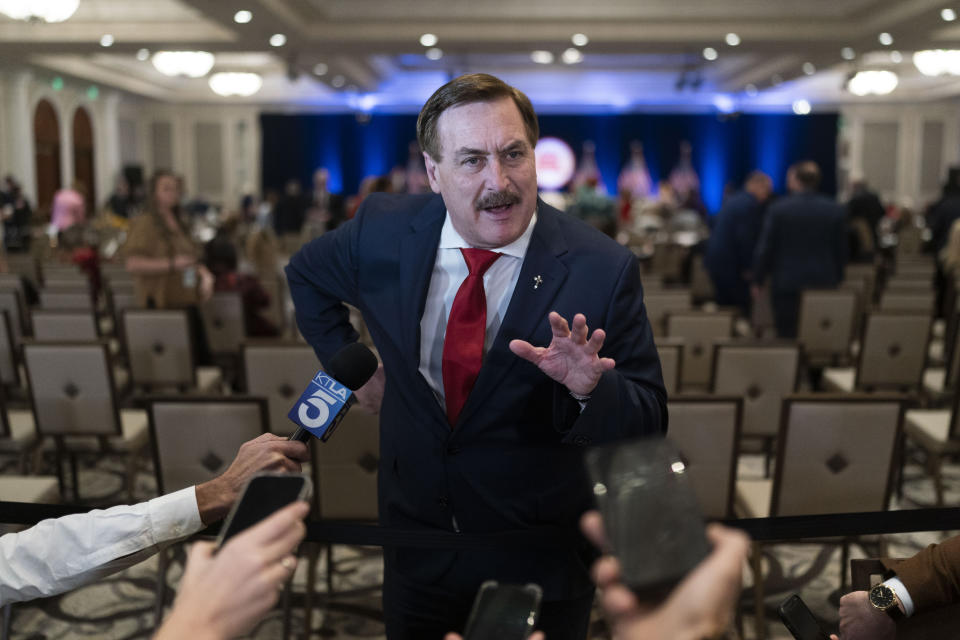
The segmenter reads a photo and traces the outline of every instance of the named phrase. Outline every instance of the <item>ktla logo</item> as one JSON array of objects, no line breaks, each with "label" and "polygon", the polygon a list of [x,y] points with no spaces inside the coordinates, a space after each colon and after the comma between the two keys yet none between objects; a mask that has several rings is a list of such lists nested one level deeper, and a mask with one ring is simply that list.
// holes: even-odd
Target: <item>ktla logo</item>
[{"label": "ktla logo", "polygon": [[[300,396],[302,401],[299,405],[297,416],[301,425],[310,429],[318,429],[325,426],[330,420],[331,414],[336,415],[340,408],[347,400],[350,394],[349,390],[332,378],[320,371],[311,383],[312,392],[309,397]],[[309,388],[306,393],[311,393]]]}]

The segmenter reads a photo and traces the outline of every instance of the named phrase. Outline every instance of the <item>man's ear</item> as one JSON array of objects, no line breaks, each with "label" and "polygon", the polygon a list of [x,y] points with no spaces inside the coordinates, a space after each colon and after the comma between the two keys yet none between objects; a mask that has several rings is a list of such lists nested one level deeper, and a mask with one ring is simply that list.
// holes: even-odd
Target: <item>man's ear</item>
[{"label": "man's ear", "polygon": [[428,152],[424,151],[423,154],[427,174],[430,186],[434,193],[441,193],[439,182],[436,175],[437,168],[437,164]]}]

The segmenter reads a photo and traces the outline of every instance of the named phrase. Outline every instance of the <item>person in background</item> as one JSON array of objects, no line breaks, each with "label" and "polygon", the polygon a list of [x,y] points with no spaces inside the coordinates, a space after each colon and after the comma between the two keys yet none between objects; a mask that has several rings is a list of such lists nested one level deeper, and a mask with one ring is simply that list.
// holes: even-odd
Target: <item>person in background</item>
[{"label": "person in background", "polygon": [[70,187],[58,190],[54,195],[51,210],[51,225],[57,232],[61,232],[74,225],[82,223],[86,220],[85,199],[85,186],[78,180],[74,180]]},{"label": "person in background", "polygon": [[873,239],[873,247],[879,242],[878,227],[886,212],[877,194],[869,188],[868,184],[862,176],[856,176],[851,182],[851,196],[846,205],[848,221],[852,223],[855,220],[862,220],[870,231]]},{"label": "person in background", "polygon": [[810,160],[792,165],[787,172],[787,183],[790,194],[771,204],[765,216],[756,251],[753,271],[754,283],[752,293],[759,296],[759,288],[769,277],[772,308],[778,336],[782,338],[796,338],[800,297],[803,290],[810,288],[836,288],[843,279],[847,255],[846,217],[844,209],[837,203],[818,193],[821,175],[818,165]]},{"label": "person in background", "polygon": [[4,236],[3,240],[5,252],[12,253],[22,253],[29,252],[31,239],[32,208],[22,192],[22,188],[12,175],[7,175],[4,180],[4,184],[0,194],[0,212],[2,216]]},{"label": "person in background", "polygon": [[273,221],[275,230],[278,236],[298,236],[303,225],[307,209],[310,203],[302,193],[300,182],[295,179],[287,181],[282,195],[273,210]]},{"label": "person in background", "polygon": [[214,277],[214,292],[240,292],[242,300],[246,335],[250,337],[279,337],[279,330],[274,323],[260,314],[261,310],[268,308],[270,304],[270,297],[255,276],[237,272],[238,262],[237,251],[232,241],[225,235],[219,234],[206,245],[204,262]]},{"label": "person in background", "polygon": [[130,191],[129,183],[124,175],[120,174],[116,180],[114,190],[107,202],[107,209],[114,216],[128,220],[133,212],[134,204]]},{"label": "person in background", "polygon": [[717,305],[739,307],[746,318],[750,316],[751,301],[750,288],[753,258],[762,223],[764,208],[772,193],[772,180],[764,172],[754,171],[747,177],[742,190],[727,198],[716,217],[713,230],[708,240],[704,263],[713,281]]}]

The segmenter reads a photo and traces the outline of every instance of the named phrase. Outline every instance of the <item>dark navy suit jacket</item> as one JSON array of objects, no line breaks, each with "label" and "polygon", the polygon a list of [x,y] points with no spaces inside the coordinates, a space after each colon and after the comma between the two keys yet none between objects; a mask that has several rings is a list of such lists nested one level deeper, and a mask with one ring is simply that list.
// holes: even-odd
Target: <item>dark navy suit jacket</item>
[{"label": "dark navy suit jacket", "polygon": [[[666,397],[658,358],[643,305],[638,263],[631,253],[587,225],[540,202],[538,217],[509,307],[457,424],[451,429],[443,409],[419,370],[420,324],[446,210],[441,196],[369,195],[353,220],[308,244],[292,258],[286,270],[301,332],[324,363],[342,346],[357,339],[342,301],[361,310],[384,366],[386,383],[381,411],[380,518],[384,526],[454,530],[454,521],[462,532],[494,532],[550,525],[575,528],[579,516],[592,502],[582,463],[583,446],[666,431]],[[409,579],[429,583],[452,570],[480,579],[540,583],[548,599],[576,597],[591,588],[582,550],[537,549],[518,552],[476,552],[400,551],[394,566]],[[608,336],[600,355],[616,359],[616,369],[604,373],[583,413],[563,387],[508,350],[510,339],[521,338],[543,347],[552,339],[547,316],[554,309],[569,320],[576,312],[584,313],[591,328],[604,328]]]},{"label": "dark navy suit jacket", "polygon": [[753,195],[745,191],[741,191],[729,197],[718,213],[708,242],[705,259],[705,264],[715,285],[719,304],[729,304],[750,305],[749,288],[744,273],[752,270],[754,253],[762,222],[763,206]]},{"label": "dark navy suit jacket", "polygon": [[755,282],[762,283],[769,275],[773,292],[795,293],[808,288],[834,288],[842,281],[846,262],[847,246],[845,211],[841,206],[824,196],[810,192],[796,194],[779,199],[768,208],[757,247],[754,274]]}]

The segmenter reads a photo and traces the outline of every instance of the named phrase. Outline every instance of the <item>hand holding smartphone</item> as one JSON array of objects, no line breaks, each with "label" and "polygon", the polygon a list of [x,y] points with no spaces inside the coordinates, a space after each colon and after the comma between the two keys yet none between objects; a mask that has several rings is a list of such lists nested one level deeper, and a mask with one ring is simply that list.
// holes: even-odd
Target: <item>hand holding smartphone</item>
[{"label": "hand holding smartphone", "polygon": [[502,585],[495,581],[488,581],[483,583],[476,597],[469,617],[463,640],[526,640],[534,629],[542,596],[542,590],[538,585],[530,584],[523,586],[506,584]]},{"label": "hand holding smartphone", "polygon": [[260,473],[251,477],[244,488],[239,499],[235,502],[221,529],[215,547],[220,548],[234,535],[256,524],[290,503],[299,500],[308,500],[312,493],[312,483],[308,477],[302,474],[280,473]]},{"label": "hand holding smartphone", "polygon": [[829,636],[822,629],[817,620],[807,606],[799,596],[794,594],[779,605],[778,613],[785,626],[789,630],[796,640],[830,640]]}]

